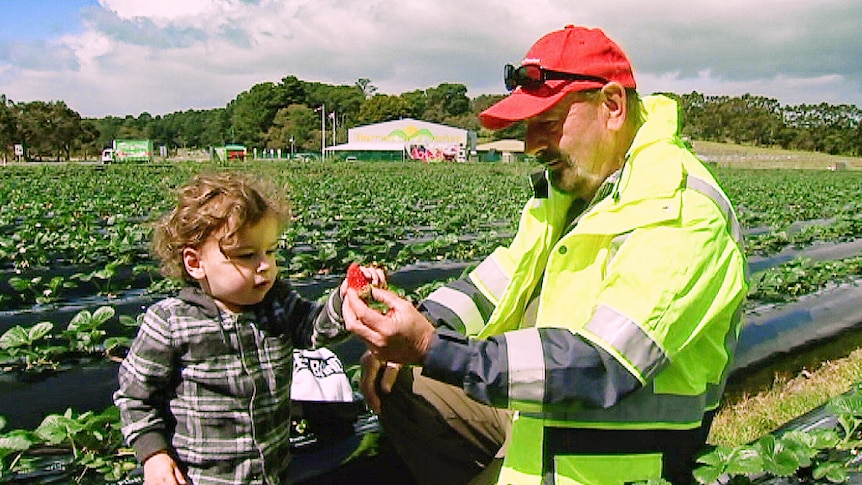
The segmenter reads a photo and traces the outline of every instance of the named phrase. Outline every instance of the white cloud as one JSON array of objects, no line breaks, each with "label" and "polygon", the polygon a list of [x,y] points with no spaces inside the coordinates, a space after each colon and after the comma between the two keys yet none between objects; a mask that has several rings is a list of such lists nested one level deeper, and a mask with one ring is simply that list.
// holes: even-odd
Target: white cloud
[{"label": "white cloud", "polygon": [[145,18],[152,20],[159,24],[174,22],[193,22],[201,17],[208,18],[215,12],[222,10],[225,2],[218,0],[148,0],[144,1],[136,0],[100,0],[100,4],[106,9],[115,12],[119,18],[126,20]]},{"label": "white cloud", "polygon": [[862,54],[856,39],[862,23],[856,0],[826,0],[816,3],[800,0],[713,0],[701,2],[621,0],[610,7],[605,0],[536,0],[529,4],[488,0],[410,0],[256,0],[100,0],[100,7],[86,11],[83,33],[37,43],[0,44],[0,86],[14,100],[63,99],[85,116],[138,114],[143,111],[158,114],[189,109],[221,107],[255,84],[294,75],[303,80],[347,85],[366,77],[383,93],[396,94],[448,82],[466,84],[472,97],[485,93],[502,93],[501,65],[518,61],[539,36],[570,23],[602,28],[630,54],[641,86],[647,90],[737,95],[745,92],[776,98],[785,105],[803,102],[862,103]]}]

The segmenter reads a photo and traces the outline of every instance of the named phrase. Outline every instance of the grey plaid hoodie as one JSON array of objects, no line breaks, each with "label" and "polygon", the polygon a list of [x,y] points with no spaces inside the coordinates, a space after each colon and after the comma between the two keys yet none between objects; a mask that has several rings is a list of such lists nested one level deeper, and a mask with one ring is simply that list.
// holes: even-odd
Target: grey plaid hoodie
[{"label": "grey plaid hoodie", "polygon": [[220,311],[214,300],[198,288],[184,288],[177,297],[164,298],[147,309],[138,334],[119,370],[120,387],[113,399],[120,410],[124,436],[141,462],[158,451],[168,450],[196,485],[221,484],[262,484],[275,485],[286,483],[289,458],[290,396],[293,348],[313,348],[333,341],[346,335],[341,314],[341,299],[338,291],[333,291],[325,304],[303,299],[286,281],[277,281],[262,302],[239,314]]}]

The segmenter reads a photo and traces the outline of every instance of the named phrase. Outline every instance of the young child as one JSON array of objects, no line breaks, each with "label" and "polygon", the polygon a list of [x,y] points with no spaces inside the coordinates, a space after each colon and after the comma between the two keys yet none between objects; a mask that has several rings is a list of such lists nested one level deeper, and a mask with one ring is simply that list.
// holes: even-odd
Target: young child
[{"label": "young child", "polygon": [[[290,215],[286,204],[265,194],[260,184],[233,172],[198,176],[180,190],[177,206],[157,224],[152,245],[166,276],[180,277],[189,284],[176,295],[153,304],[147,311],[138,334],[119,372],[120,387],[113,397],[121,412],[123,434],[144,466],[145,484],[286,484],[289,458],[290,400],[293,348],[313,348],[346,335],[340,311],[346,282],[322,304],[304,299],[285,281],[279,280],[275,256],[280,234]],[[386,284],[383,270],[364,266],[360,271],[375,284]]]}]

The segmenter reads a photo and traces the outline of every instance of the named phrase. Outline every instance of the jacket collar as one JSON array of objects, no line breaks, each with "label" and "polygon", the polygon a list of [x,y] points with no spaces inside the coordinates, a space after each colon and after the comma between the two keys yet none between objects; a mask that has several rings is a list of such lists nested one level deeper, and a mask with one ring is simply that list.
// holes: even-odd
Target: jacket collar
[{"label": "jacket collar", "polygon": [[210,318],[216,318],[220,316],[220,310],[214,299],[209,295],[204,292],[200,287],[184,287],[179,293],[177,297],[181,300],[200,309],[204,315]]},{"label": "jacket collar", "polygon": [[661,140],[671,139],[677,136],[679,125],[677,102],[663,95],[652,95],[642,98],[645,121],[638,131],[626,156],[627,160],[632,158],[639,151],[649,145]]},{"label": "jacket collar", "polygon": [[678,119],[676,102],[664,95],[646,96],[643,102],[645,114],[645,122],[638,131],[632,144],[627,153],[621,176],[614,193],[614,201],[636,201],[644,198],[659,197],[671,197],[682,185],[685,177],[685,173],[676,151],[664,155],[657,151],[651,156],[639,156],[644,151],[662,142],[677,145],[682,144],[677,135]]}]

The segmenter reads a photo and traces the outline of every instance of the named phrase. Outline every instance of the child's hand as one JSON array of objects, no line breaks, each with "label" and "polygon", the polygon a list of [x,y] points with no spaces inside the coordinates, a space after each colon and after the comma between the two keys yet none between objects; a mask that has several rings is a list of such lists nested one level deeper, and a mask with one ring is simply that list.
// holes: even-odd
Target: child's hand
[{"label": "child's hand", "polygon": [[374,287],[386,289],[388,287],[387,282],[387,274],[385,268],[376,265],[362,266],[354,262],[349,265],[346,277],[340,287],[341,295],[344,299],[348,288],[353,288],[359,293],[361,297],[367,301],[371,299],[371,288]]},{"label": "child's hand", "polygon": [[171,456],[166,451],[162,451],[151,456],[144,461],[144,485],[187,485],[187,480]]}]

